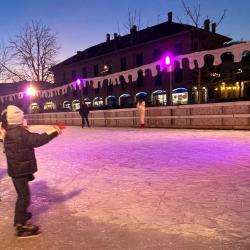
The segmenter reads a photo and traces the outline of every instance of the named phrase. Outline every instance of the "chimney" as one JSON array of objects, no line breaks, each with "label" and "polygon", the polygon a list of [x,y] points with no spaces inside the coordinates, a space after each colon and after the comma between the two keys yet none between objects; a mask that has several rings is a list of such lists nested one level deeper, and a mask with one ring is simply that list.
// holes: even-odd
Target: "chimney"
[{"label": "chimney", "polygon": [[108,32],[106,35],[106,42],[110,42],[110,34]]},{"label": "chimney", "polygon": [[118,33],[114,33],[114,39],[117,39],[118,37]]},{"label": "chimney", "polygon": [[212,33],[216,33],[216,23],[212,23]]},{"label": "chimney", "polygon": [[172,23],[173,12],[168,12],[168,22],[171,23]]},{"label": "chimney", "polygon": [[207,18],[204,22],[204,30],[209,32],[210,30],[210,20],[208,19]]},{"label": "chimney", "polygon": [[137,30],[137,26],[135,25],[133,25],[130,30],[130,34],[135,34]]}]

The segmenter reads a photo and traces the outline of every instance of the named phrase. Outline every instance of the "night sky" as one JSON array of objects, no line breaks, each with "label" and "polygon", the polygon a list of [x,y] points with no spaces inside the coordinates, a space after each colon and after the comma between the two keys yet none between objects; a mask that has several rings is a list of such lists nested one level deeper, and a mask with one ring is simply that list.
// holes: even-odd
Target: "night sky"
[{"label": "night sky", "polygon": [[[125,24],[128,24],[128,7],[132,13],[136,10],[141,13],[141,28],[154,25],[167,19],[167,12],[173,11],[173,20],[178,22],[178,17],[184,24],[188,21],[186,17],[180,0],[108,0],[104,1],[96,0],[45,0],[41,1],[27,0],[0,0],[1,15],[0,16],[0,37],[1,41],[6,41],[10,38],[14,37],[24,25],[32,20],[39,20],[50,27],[58,34],[58,39],[61,49],[58,59],[60,61],[69,57],[76,53],[77,50],[83,50],[91,46],[106,41],[106,33],[112,34],[116,32],[122,35],[126,33]],[[223,21],[217,29],[218,33],[232,37],[235,40],[250,40],[250,17],[249,13],[250,7],[250,0],[244,0],[233,1],[225,0],[199,0],[201,1],[186,0],[192,6],[197,3],[201,3],[201,8],[202,22],[207,16],[214,21],[217,21],[225,8],[227,12]]]}]

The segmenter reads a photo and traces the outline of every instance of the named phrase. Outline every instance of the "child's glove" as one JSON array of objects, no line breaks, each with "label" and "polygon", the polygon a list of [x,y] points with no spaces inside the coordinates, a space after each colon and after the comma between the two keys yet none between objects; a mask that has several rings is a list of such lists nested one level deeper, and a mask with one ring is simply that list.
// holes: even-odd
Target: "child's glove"
[{"label": "child's glove", "polygon": [[57,125],[61,130],[65,128],[65,125],[62,123],[60,123]]},{"label": "child's glove", "polygon": [[53,126],[54,129],[56,129],[57,133],[60,134],[62,133],[62,131],[60,127],[58,126]]},{"label": "child's glove", "polygon": [[61,129],[57,126],[53,126],[53,128],[49,130],[48,130],[45,132],[49,135],[55,133],[53,132],[57,132],[57,134],[61,134]]}]

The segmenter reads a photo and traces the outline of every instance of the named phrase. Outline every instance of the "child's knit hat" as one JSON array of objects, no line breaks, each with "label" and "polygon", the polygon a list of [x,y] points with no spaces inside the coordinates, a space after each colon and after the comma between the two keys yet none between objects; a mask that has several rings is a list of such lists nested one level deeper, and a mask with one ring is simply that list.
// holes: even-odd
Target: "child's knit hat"
[{"label": "child's knit hat", "polygon": [[7,108],[7,119],[8,125],[19,125],[23,123],[24,115],[23,111],[17,107],[13,105],[9,105]]}]

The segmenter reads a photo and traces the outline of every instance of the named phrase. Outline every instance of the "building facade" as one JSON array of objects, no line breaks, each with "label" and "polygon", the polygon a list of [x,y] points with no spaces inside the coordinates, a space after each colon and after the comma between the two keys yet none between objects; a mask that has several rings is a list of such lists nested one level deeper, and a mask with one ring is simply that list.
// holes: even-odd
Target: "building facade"
[{"label": "building facade", "polygon": [[[165,53],[170,52],[175,56],[201,51],[221,48],[225,42],[230,41],[230,38],[216,34],[215,26],[213,23],[211,31],[209,20],[205,20],[203,30],[192,26],[172,22],[172,13],[169,12],[167,21],[158,25],[137,31],[136,25],[132,27],[129,35],[121,36],[115,33],[112,40],[108,34],[105,42],[92,47],[83,51],[78,51],[76,55],[60,63],[51,69],[54,74],[56,83],[63,84],[75,81],[78,79],[96,77],[124,71],[139,67],[143,65],[151,63],[162,58]],[[159,70],[158,76],[153,77],[149,74],[142,75],[139,70],[137,79],[134,81],[127,81],[123,79],[119,79],[121,83],[116,86],[106,81],[95,87],[87,83],[82,92],[81,96],[95,107],[101,106],[126,107],[132,106],[136,101],[137,96],[143,97],[150,104],[170,104],[166,94],[170,92],[169,79],[169,75]],[[173,88],[179,88],[176,94],[186,88],[188,88],[196,82],[196,72],[191,71],[186,67],[181,69],[176,65],[173,75]]]},{"label": "building facade", "polygon": [[[79,107],[80,100],[85,100],[93,109],[127,107],[134,106],[138,98],[143,98],[150,105],[164,105],[189,104],[248,99],[250,95],[250,88],[248,84],[250,80],[250,51],[244,51],[240,61],[235,62],[233,54],[230,52],[231,46],[220,56],[220,64],[214,63],[215,57],[209,54],[204,54],[204,64],[201,68],[196,61],[192,68],[189,61],[184,56],[182,60],[175,60],[171,70],[163,69],[160,65],[156,65],[155,73],[149,70],[142,70],[144,66],[161,61],[168,52],[175,58],[179,58],[183,55],[191,55],[202,54],[207,51],[216,51],[224,48],[231,39],[216,33],[216,24],[210,24],[210,20],[205,20],[203,29],[184,24],[172,22],[172,14],[170,11],[166,22],[138,31],[136,25],[132,27],[129,34],[120,37],[116,32],[112,38],[108,33],[104,42],[82,51],[78,51],[75,55],[56,65],[50,70],[54,72],[55,83],[48,88],[58,89],[48,94],[43,92],[31,98],[24,108],[28,112],[39,112],[69,110],[76,111]],[[80,83],[72,86],[68,83]],[[10,99],[3,103],[11,103]],[[127,72],[128,78],[124,76]],[[112,77],[117,74],[116,78]]]}]

